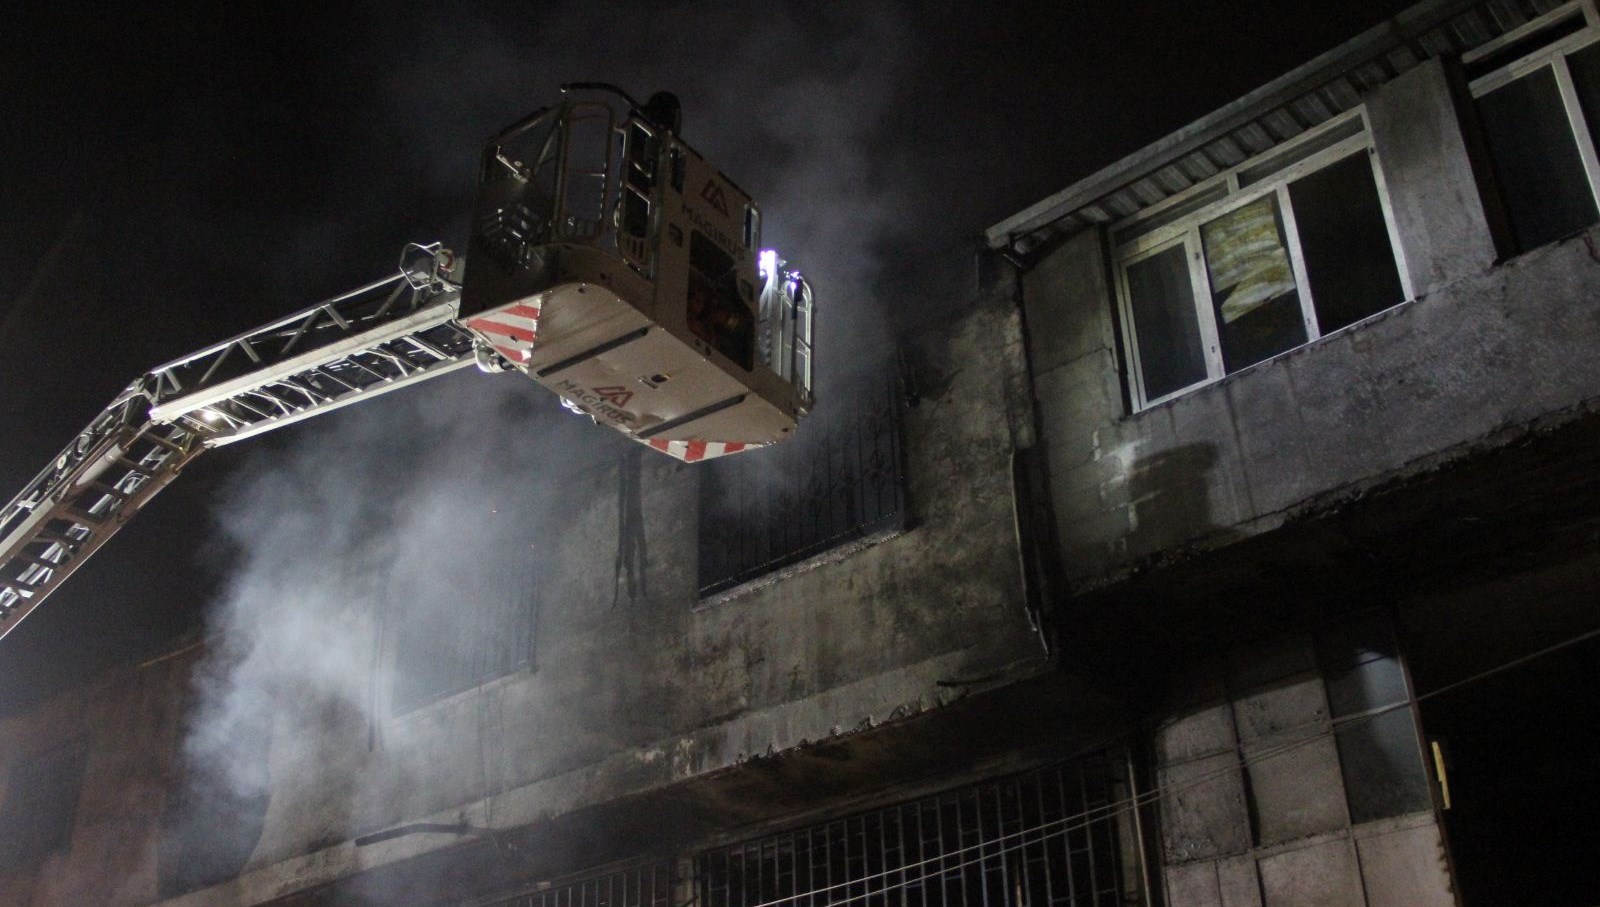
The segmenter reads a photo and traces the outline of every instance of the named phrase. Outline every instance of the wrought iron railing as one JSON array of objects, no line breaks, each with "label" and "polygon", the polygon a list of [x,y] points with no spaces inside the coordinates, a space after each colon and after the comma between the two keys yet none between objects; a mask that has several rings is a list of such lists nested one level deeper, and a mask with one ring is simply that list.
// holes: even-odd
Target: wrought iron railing
[{"label": "wrought iron railing", "polygon": [[847,544],[893,533],[903,529],[908,514],[899,422],[900,398],[894,382],[877,379],[834,394],[803,424],[799,437],[767,449],[718,460],[704,466],[700,484],[699,585],[702,596],[717,594]]}]

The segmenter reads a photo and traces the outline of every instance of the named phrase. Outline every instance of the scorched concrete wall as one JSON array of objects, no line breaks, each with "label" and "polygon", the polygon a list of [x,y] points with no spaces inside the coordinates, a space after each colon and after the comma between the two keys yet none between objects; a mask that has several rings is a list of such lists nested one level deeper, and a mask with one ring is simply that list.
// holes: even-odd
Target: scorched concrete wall
[{"label": "scorched concrete wall", "polygon": [[[666,458],[634,454],[561,472],[539,609],[534,666],[400,716],[385,710],[384,669],[372,672],[372,708],[309,698],[306,690],[282,689],[282,718],[261,761],[272,785],[257,815],[240,815],[236,825],[253,832],[233,879],[162,902],[192,906],[262,904],[462,843],[456,835],[413,834],[358,848],[354,837],[420,820],[510,830],[577,810],[931,710],[969,690],[1037,674],[1047,666],[1025,614],[1010,482],[1011,451],[1031,427],[1019,313],[1009,297],[981,298],[959,322],[926,332],[908,347],[920,399],[901,414],[912,523],[902,534],[725,600],[700,602],[696,584],[698,472]],[[176,767],[189,674],[174,663],[120,674],[115,684],[3,727],[7,762],[24,759],[49,737],[83,733],[92,752],[72,846],[39,869],[0,874],[0,905],[147,904],[160,901],[162,850],[180,846],[160,833],[162,811],[182,790]],[[616,553],[622,513],[642,515],[643,568],[632,593],[619,593]],[[352,660],[392,663],[376,614],[348,614],[352,636],[371,640]],[[828,419],[825,399],[814,419]]]}]

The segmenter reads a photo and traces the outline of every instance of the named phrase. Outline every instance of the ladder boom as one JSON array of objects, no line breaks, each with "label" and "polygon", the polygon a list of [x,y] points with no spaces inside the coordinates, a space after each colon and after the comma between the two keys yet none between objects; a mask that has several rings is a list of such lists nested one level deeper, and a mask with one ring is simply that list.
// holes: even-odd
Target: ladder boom
[{"label": "ladder boom", "polygon": [[449,279],[455,263],[450,253],[436,244],[407,246],[397,273],[146,372],[119,395],[41,472],[0,511],[0,639],[9,632],[203,450],[242,439],[476,363],[472,333],[456,321],[460,287]]},{"label": "ladder boom", "polygon": [[0,512],[0,639],[6,635],[192,459],[203,449],[199,435],[181,426],[159,424],[148,418],[149,400],[137,381],[98,416],[61,454]]},{"label": "ladder boom", "polygon": [[220,446],[474,363],[472,334],[456,322],[460,288],[448,279],[455,265],[450,253],[436,244],[408,246],[397,273],[151,370],[146,377],[150,387],[151,417],[160,422],[184,425],[203,436],[208,447]]}]

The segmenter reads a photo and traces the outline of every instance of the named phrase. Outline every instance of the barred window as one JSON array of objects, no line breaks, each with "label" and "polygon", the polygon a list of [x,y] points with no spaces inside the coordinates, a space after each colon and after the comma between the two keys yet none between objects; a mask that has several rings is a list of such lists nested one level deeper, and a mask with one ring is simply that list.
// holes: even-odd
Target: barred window
[{"label": "barred window", "polygon": [[1135,902],[1140,892],[1137,838],[1125,805],[1133,789],[1122,773],[1126,763],[1101,753],[1051,767],[704,853],[696,859],[697,896],[702,907],[827,907],[850,904],[865,907],[1110,907]]},{"label": "barred window", "polygon": [[700,487],[699,586],[702,596],[716,594],[850,543],[891,535],[903,529],[907,511],[899,432],[899,396],[893,383],[879,379],[855,386],[824,401],[795,438],[765,449],[713,461],[703,468]]},{"label": "barred window", "polygon": [[1113,227],[1121,319],[1130,360],[1129,381],[1137,408],[1148,407],[1285,352],[1402,302],[1406,293],[1371,142],[1360,110],[1354,110],[1304,133],[1287,146],[1265,152]]},{"label": "barred window", "polygon": [[484,550],[472,564],[439,565],[434,576],[397,587],[391,597],[395,600],[394,651],[390,692],[392,714],[400,715],[532,665],[535,600],[535,569],[528,551],[509,545],[502,550]]}]

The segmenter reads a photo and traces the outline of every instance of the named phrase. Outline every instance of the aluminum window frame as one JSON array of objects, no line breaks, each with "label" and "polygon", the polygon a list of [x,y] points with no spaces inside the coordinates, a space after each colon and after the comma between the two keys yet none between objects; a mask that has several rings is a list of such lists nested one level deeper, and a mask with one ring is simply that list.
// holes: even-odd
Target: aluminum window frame
[{"label": "aluminum window frame", "polygon": [[1548,68],[1552,69],[1569,129],[1574,139],[1596,209],[1600,211],[1600,157],[1573,81],[1568,57],[1600,42],[1600,14],[1591,0],[1576,1],[1551,11],[1515,30],[1464,55],[1463,62],[1468,63],[1490,56],[1502,48],[1565,20],[1576,12],[1584,17],[1585,25],[1577,31],[1549,43],[1471,81],[1468,88],[1474,102],[1498,89]]},{"label": "aluminum window frame", "polygon": [[[1286,249],[1295,279],[1306,337],[1305,342],[1235,371],[1235,375],[1339,331],[1322,332],[1316,315],[1314,291],[1308,278],[1295,212],[1289,194],[1290,183],[1363,152],[1368,159],[1402,293],[1398,306],[1415,298],[1414,284],[1401,251],[1398,228],[1363,104],[1307,130],[1290,140],[1252,157],[1149,208],[1110,226],[1108,234],[1113,237],[1206,193],[1215,193],[1219,184],[1227,187],[1220,197],[1146,233],[1135,236],[1111,251],[1120,327],[1127,356],[1130,397],[1135,413],[1149,409],[1227,377],[1200,232],[1202,225],[1268,195],[1275,196],[1284,228]],[[1147,396],[1127,277],[1128,267],[1180,244],[1185,246],[1191,276],[1194,307],[1206,361],[1206,378],[1153,399]],[[1239,176],[1305,143],[1315,143],[1358,121],[1358,131],[1241,187]]]}]

